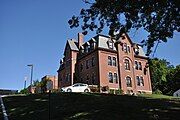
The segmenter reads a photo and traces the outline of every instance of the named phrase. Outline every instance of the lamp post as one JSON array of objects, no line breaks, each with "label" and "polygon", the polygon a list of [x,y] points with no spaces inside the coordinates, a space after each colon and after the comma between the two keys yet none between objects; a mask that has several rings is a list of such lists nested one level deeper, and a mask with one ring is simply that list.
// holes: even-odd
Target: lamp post
[{"label": "lamp post", "polygon": [[30,93],[32,93],[32,83],[33,71],[33,64],[30,64],[26,66],[32,67],[31,68],[31,73],[30,86]]},{"label": "lamp post", "polygon": [[27,78],[26,76],[24,79],[24,90],[26,88],[26,84]]}]

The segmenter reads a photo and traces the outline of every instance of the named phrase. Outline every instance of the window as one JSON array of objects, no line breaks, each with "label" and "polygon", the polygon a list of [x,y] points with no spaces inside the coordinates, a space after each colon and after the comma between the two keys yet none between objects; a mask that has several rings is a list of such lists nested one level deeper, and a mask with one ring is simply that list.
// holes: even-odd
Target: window
[{"label": "window", "polygon": [[140,86],[144,86],[144,81],[142,75],[140,78]]},{"label": "window", "polygon": [[139,70],[138,69],[138,63],[139,62],[135,61],[135,69]]},{"label": "window", "polygon": [[140,61],[139,64],[139,70],[142,70],[142,65]]},{"label": "window", "polygon": [[89,62],[90,61],[86,60],[86,69],[90,68],[89,67]]},{"label": "window", "polygon": [[79,87],[81,85],[77,84],[74,84],[73,87]]},{"label": "window", "polygon": [[131,79],[128,75],[126,78],[126,83],[127,87],[132,87]]},{"label": "window", "polygon": [[109,79],[109,82],[112,83],[113,83],[113,75],[110,71],[109,73],[109,77],[108,75]]},{"label": "window", "polygon": [[110,39],[108,42],[110,50],[111,49],[113,49],[113,43]]},{"label": "window", "polygon": [[87,54],[90,50],[90,45],[86,45],[85,47],[85,51]]},{"label": "window", "polygon": [[130,46],[127,46],[128,53],[130,53]]},{"label": "window", "polygon": [[142,66],[141,62],[139,62],[135,61],[135,69],[138,70],[142,70]]},{"label": "window", "polygon": [[117,58],[113,57],[113,63],[112,61],[113,66],[116,66],[116,59]]},{"label": "window", "polygon": [[108,65],[112,66],[112,61],[111,56],[108,56]]},{"label": "window", "polygon": [[140,80],[139,76],[136,76],[137,84],[139,87],[140,85]]},{"label": "window", "polygon": [[96,58],[92,57],[92,61],[91,62],[92,66],[95,66],[95,59]]},{"label": "window", "polygon": [[137,85],[140,86],[144,86],[144,81],[142,75],[141,77],[137,76],[136,75]]},{"label": "window", "polygon": [[93,50],[95,47],[95,42],[92,42],[90,45],[91,50]]},{"label": "window", "polygon": [[139,53],[139,49],[137,48],[134,49],[136,55],[140,54]]},{"label": "window", "polygon": [[125,64],[125,70],[130,70],[130,64],[128,59],[125,59],[124,66]]},{"label": "window", "polygon": [[117,73],[114,73],[114,82],[117,83],[118,83],[118,78]]},{"label": "window", "polygon": [[88,47],[88,52],[90,52],[91,48],[89,44]]},{"label": "window", "polygon": [[80,71],[84,70],[83,69],[83,63],[81,63],[80,67]]},{"label": "window", "polygon": [[148,74],[147,73],[147,68],[144,68],[144,75]]},{"label": "window", "polygon": [[124,50],[126,54],[127,52],[127,44],[125,42],[123,46],[123,52]]},{"label": "window", "polygon": [[81,45],[80,50],[81,54],[85,53],[84,52],[84,47],[82,46]]}]

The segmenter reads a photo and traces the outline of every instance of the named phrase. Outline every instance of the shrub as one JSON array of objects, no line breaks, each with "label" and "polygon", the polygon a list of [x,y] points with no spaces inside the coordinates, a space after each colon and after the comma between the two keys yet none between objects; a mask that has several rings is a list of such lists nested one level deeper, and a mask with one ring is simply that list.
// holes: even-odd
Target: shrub
[{"label": "shrub", "polygon": [[162,92],[158,89],[153,92],[155,94],[162,94]]},{"label": "shrub", "polygon": [[99,87],[90,87],[91,92],[99,92]]},{"label": "shrub", "polygon": [[120,95],[121,95],[125,92],[121,89],[117,89],[119,90],[115,90],[115,94]]},{"label": "shrub", "polygon": [[103,92],[109,91],[109,86],[101,86],[102,93]]},{"label": "shrub", "polygon": [[114,89],[110,89],[109,92],[110,94],[114,94]]}]

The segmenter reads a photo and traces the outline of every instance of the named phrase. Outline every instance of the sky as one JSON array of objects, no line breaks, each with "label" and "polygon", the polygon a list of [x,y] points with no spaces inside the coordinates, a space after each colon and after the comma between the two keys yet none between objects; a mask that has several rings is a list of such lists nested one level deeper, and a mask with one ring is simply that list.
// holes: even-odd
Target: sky
[{"label": "sky", "polygon": [[[80,28],[70,29],[68,25],[68,20],[74,15],[78,15],[81,9],[88,7],[82,0],[0,0],[0,89],[16,89],[18,90],[23,89],[24,85],[25,77],[27,77],[27,87],[30,83],[30,67],[26,66],[29,64],[34,64],[33,80],[41,80],[42,77],[46,75],[57,75],[57,71],[59,67],[59,62],[63,55],[64,49],[67,39],[73,38],[77,39],[77,34],[82,30]],[[180,34],[176,32],[173,39],[169,39],[167,43],[160,43],[160,44],[154,56],[163,59],[167,59],[172,65],[176,65],[180,64],[180,39]],[[137,33],[131,32],[129,35],[133,42],[140,42],[147,34],[142,31],[135,32]],[[86,41],[95,36],[95,32],[91,32],[84,37]],[[106,28],[102,34],[108,35]]]}]

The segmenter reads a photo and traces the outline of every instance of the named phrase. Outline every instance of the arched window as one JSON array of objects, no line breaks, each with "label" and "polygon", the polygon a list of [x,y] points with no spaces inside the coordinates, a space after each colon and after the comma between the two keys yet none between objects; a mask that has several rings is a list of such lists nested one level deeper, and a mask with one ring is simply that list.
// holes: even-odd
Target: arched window
[{"label": "arched window", "polygon": [[132,87],[131,77],[127,76],[126,79],[126,83],[127,87]]},{"label": "arched window", "polygon": [[124,63],[125,69],[126,70],[130,70],[130,63],[128,59],[125,59]]}]

